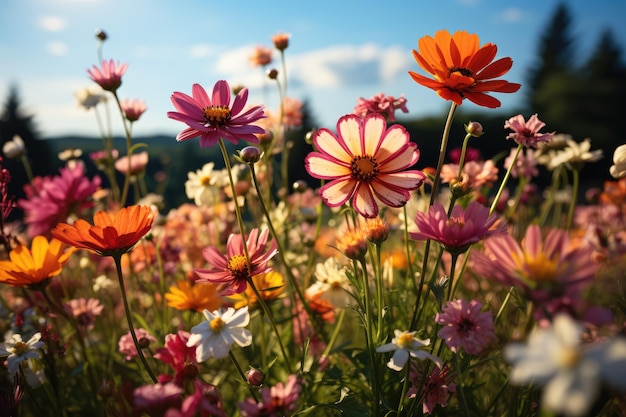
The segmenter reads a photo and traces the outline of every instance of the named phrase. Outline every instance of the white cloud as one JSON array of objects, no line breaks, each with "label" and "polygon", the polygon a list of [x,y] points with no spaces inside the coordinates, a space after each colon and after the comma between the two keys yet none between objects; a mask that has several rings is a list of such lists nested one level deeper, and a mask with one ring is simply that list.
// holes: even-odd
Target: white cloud
[{"label": "white cloud", "polygon": [[68,54],[69,50],[68,46],[64,43],[59,41],[51,41],[46,44],[46,49],[49,54],[57,56],[65,56]]},{"label": "white cloud", "polygon": [[63,18],[56,16],[44,16],[39,18],[38,23],[39,27],[46,31],[54,32],[58,32],[62,31],[67,27],[67,23]]},{"label": "white cloud", "polygon": [[513,7],[512,7],[505,10],[499,14],[499,18],[501,21],[509,23],[522,21],[525,15],[522,9]]},{"label": "white cloud", "polygon": [[209,56],[215,52],[215,48],[211,45],[207,44],[197,44],[190,47],[188,51],[189,57],[196,59],[204,58]]}]

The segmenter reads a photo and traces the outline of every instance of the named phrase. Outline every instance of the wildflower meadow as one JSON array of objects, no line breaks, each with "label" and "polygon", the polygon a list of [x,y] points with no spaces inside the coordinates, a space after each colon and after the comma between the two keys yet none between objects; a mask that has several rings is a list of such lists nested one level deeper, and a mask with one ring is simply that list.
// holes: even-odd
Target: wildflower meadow
[{"label": "wildflower meadow", "polygon": [[[177,186],[188,202],[165,210],[164,197],[144,180],[151,144],[137,142],[131,131],[148,107],[142,100],[119,98],[132,65],[109,57],[84,66],[95,86],[77,95],[82,106],[96,113],[104,107],[111,109],[111,122],[123,125],[125,146],[114,146],[113,138],[103,135],[101,151],[85,154],[75,149],[55,176],[32,176],[27,147],[19,136],[4,145],[2,159],[18,159],[29,176],[22,199],[8,193],[13,173],[3,167],[0,173],[0,328],[5,336],[0,344],[0,416],[157,416],[162,417],[397,416],[626,416],[626,144],[613,149],[594,149],[592,141],[546,126],[540,114],[512,114],[502,120],[507,136],[491,135],[478,120],[458,120],[457,111],[467,101],[488,110],[500,107],[499,95],[516,94],[522,85],[505,80],[514,59],[500,56],[496,44],[465,31],[440,30],[417,39],[413,66],[405,70],[417,88],[433,89],[433,99],[449,103],[433,167],[422,164],[421,138],[412,137],[395,115],[410,108],[405,98],[382,93],[370,98],[355,98],[354,113],[337,115],[335,126],[318,127],[299,139],[313,149],[297,162],[316,183],[290,179],[291,145],[286,134],[302,123],[302,103],[287,94],[290,34],[275,34],[272,48],[257,48],[250,59],[265,66],[277,50],[280,63],[266,75],[280,104],[275,110],[250,100],[247,89],[222,80],[184,85],[171,93],[171,111],[162,116],[180,123],[180,132],[171,142],[194,141],[199,155],[216,149],[222,160],[209,159]],[[581,169],[603,157],[613,159],[609,181],[590,198],[582,199]],[[471,145],[476,141],[501,141],[511,146],[509,155],[478,155]],[[535,182],[540,170],[553,179],[546,187]],[[88,175],[84,162],[88,159],[98,166],[98,175]],[[464,126],[464,138],[450,135],[453,125]],[[107,34],[98,32],[99,54]],[[23,219],[10,218],[15,209],[23,210]],[[454,162],[448,157],[453,147],[458,149]]]}]

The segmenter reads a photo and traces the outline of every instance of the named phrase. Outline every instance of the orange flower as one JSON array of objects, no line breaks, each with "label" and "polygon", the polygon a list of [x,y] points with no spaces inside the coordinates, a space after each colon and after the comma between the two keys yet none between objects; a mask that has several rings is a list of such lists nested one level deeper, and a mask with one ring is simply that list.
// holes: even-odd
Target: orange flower
[{"label": "orange flower", "polygon": [[102,256],[119,256],[127,252],[150,230],[155,217],[154,211],[148,206],[133,205],[121,209],[113,215],[103,210],[95,213],[93,226],[83,219],[78,219],[71,225],[64,223],[59,223],[51,232],[53,236],[61,241],[77,248],[91,250]]},{"label": "orange flower", "polygon": [[204,283],[192,284],[186,280],[179,280],[176,286],[171,286],[168,293],[165,294],[167,305],[179,310],[193,310],[201,312],[205,309],[211,311],[219,309],[222,305],[222,301],[218,293],[218,285],[209,283]]},{"label": "orange flower", "polygon": [[413,56],[418,63],[425,71],[434,76],[433,80],[409,70],[409,75],[418,83],[436,91],[439,96],[460,105],[465,97],[477,105],[495,109],[501,105],[500,101],[484,93],[487,92],[512,93],[519,90],[520,84],[494,79],[503,75],[509,71],[512,65],[512,59],[507,57],[492,62],[497,52],[497,45],[488,43],[479,48],[479,37],[474,34],[470,34],[465,31],[457,31],[451,36],[449,32],[445,30],[436,31],[434,38],[427,36],[420,38],[418,42],[419,52],[413,49]]},{"label": "orange flower", "polygon": [[26,245],[21,245],[12,250],[9,255],[10,260],[0,261],[0,282],[16,287],[25,287],[29,288],[41,284],[42,286],[47,284],[49,279],[59,274],[71,255],[75,251],[74,247],[64,252],[65,245],[60,241],[53,238],[49,241],[43,236],[40,235],[33,238],[30,250]]}]

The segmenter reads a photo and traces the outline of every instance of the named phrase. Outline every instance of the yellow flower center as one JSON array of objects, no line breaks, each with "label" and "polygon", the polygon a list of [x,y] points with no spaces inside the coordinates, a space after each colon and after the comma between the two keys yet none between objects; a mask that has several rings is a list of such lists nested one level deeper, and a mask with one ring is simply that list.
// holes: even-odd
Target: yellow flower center
[{"label": "yellow flower center", "polygon": [[213,332],[214,333],[218,333],[223,329],[226,324],[220,317],[215,317],[210,323],[210,327]]},{"label": "yellow flower center", "polygon": [[209,125],[216,126],[224,126],[230,121],[231,115],[231,109],[227,106],[209,106],[204,109],[205,118]]},{"label": "yellow flower center", "polygon": [[[531,281],[539,283],[546,283],[554,281],[557,276],[562,272],[564,265],[559,265],[558,259],[558,255],[551,259],[546,256],[540,250],[536,257],[528,253],[524,253],[524,258],[520,269],[524,272],[525,278]],[[521,262],[517,262],[519,266]]]},{"label": "yellow flower center", "polygon": [[239,279],[244,279],[248,278],[249,274],[247,259],[244,255],[236,255],[229,259],[228,263],[227,268],[233,277]]},{"label": "yellow flower center", "polygon": [[13,347],[13,353],[18,356],[19,356],[26,352],[28,348],[28,346],[25,342],[21,341],[19,341],[15,343]]},{"label": "yellow flower center", "polygon": [[199,182],[204,186],[209,186],[212,178],[210,175],[206,174],[204,175],[203,175],[199,178]]},{"label": "yellow flower center", "polygon": [[379,171],[378,164],[375,158],[368,155],[363,156],[355,156],[352,161],[351,166],[352,177],[361,181],[369,181],[377,175]]},{"label": "yellow flower center", "polygon": [[569,368],[573,367],[579,363],[581,359],[580,353],[577,349],[573,348],[565,348],[560,350],[556,356],[556,363],[561,367]]},{"label": "yellow flower center", "polygon": [[414,339],[413,335],[409,333],[402,333],[404,334],[399,335],[397,339],[397,345],[404,349],[412,347]]}]

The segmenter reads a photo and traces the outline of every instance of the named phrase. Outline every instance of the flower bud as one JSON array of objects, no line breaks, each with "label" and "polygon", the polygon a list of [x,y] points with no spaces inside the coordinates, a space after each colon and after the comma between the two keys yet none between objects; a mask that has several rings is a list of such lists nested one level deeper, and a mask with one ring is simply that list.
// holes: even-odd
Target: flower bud
[{"label": "flower bud", "polygon": [[284,51],[289,45],[289,39],[290,35],[285,33],[278,33],[272,37],[272,40],[276,49],[280,51]]},{"label": "flower bud", "polygon": [[97,39],[103,42],[108,38],[108,37],[105,31],[101,29],[98,29],[95,31],[95,35]]},{"label": "flower bud", "polygon": [[308,188],[308,184],[303,180],[299,180],[295,182],[294,182],[292,186],[293,190],[298,193],[302,193],[306,191]]},{"label": "flower bud", "polygon": [[261,150],[254,146],[248,146],[239,151],[239,156],[244,163],[249,164],[253,164],[259,161],[261,156]]},{"label": "flower bud", "polygon": [[465,127],[466,132],[472,136],[473,137],[479,137],[483,135],[483,129],[482,125],[478,122],[474,122],[470,121]]},{"label": "flower bud", "polygon": [[13,139],[7,142],[3,145],[2,150],[4,154],[7,158],[14,159],[20,159],[24,155],[26,151],[25,144],[21,137],[18,135],[14,135]]},{"label": "flower bud", "polygon": [[266,75],[269,76],[267,77],[273,80],[277,79],[278,75],[278,71],[275,69],[273,68],[266,71]]},{"label": "flower bud", "polygon": [[246,378],[249,384],[250,384],[254,386],[259,386],[263,383],[264,379],[264,374],[259,370],[255,368],[251,368],[246,374]]}]

